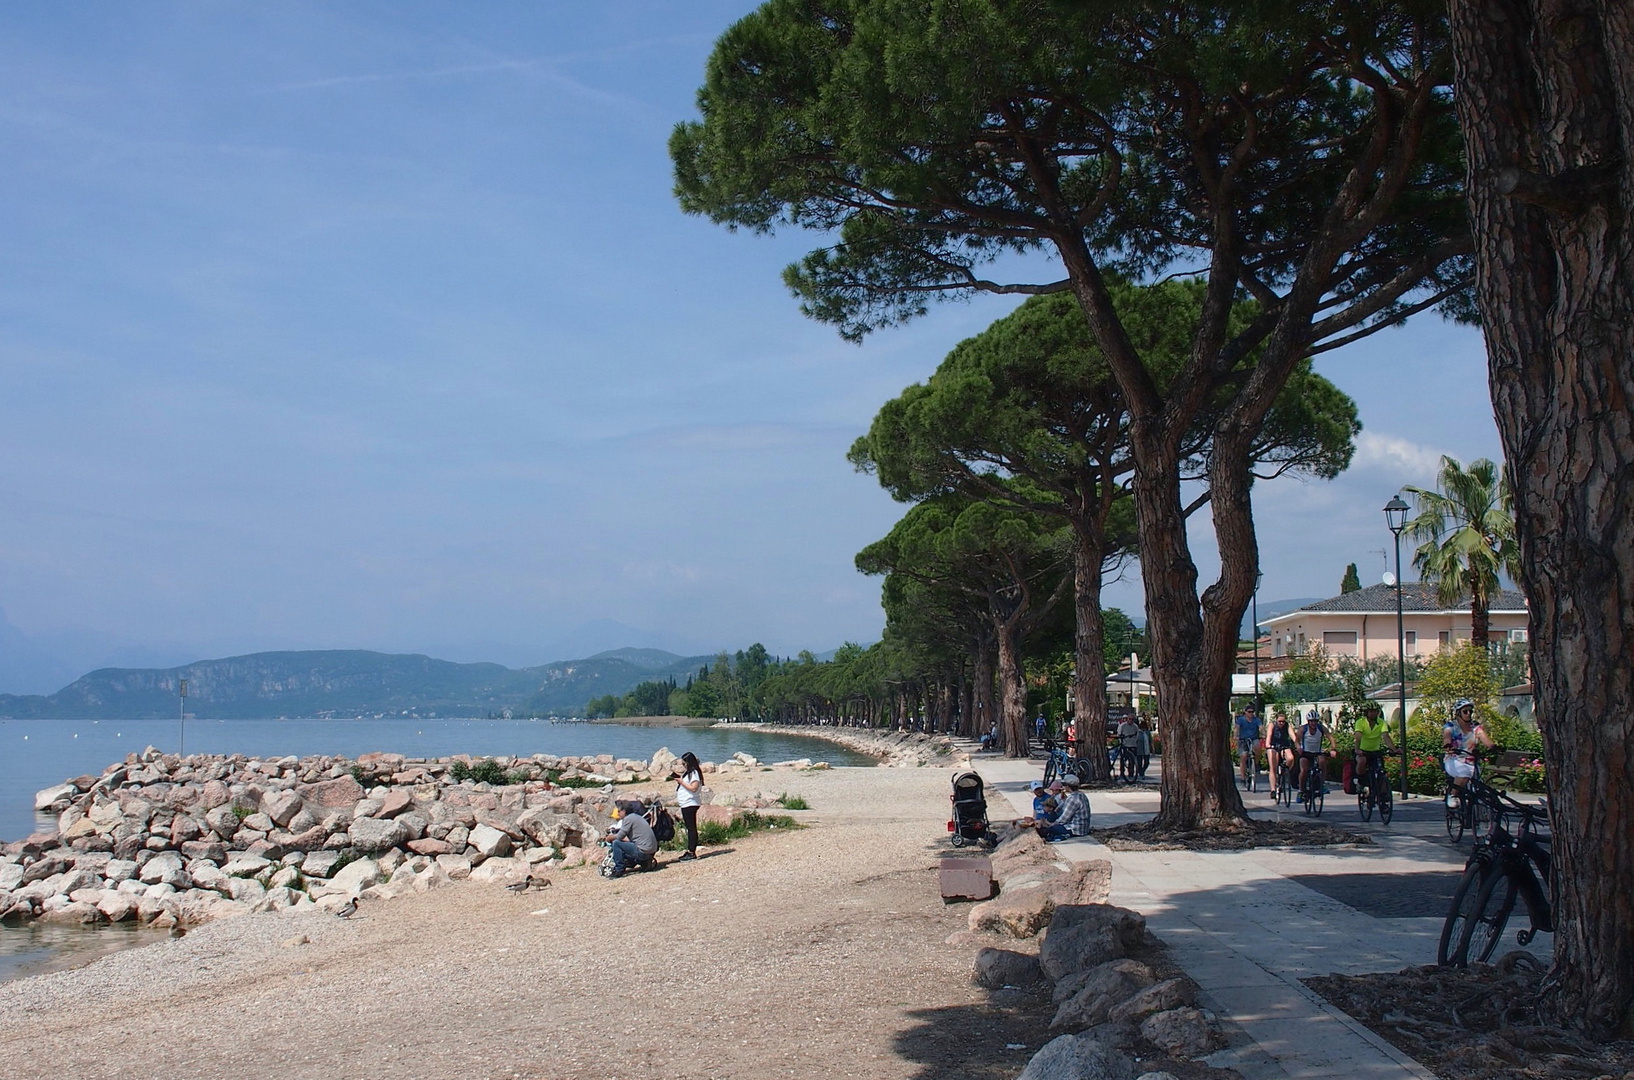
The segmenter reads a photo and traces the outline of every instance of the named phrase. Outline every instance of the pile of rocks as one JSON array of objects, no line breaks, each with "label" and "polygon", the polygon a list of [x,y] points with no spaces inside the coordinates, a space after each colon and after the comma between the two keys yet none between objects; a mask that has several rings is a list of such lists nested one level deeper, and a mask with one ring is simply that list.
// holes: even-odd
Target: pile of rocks
[{"label": "pile of rocks", "polygon": [[[57,828],[5,846],[0,858],[0,919],[85,923],[137,920],[158,926],[192,925],[230,915],[316,906],[337,909],[356,897],[387,898],[465,878],[513,882],[599,858],[595,842],[612,823],[616,799],[641,797],[639,790],[615,791],[613,785],[668,777],[676,757],[664,748],[650,761],[542,756],[495,761],[505,784],[453,779],[470,772],[471,759],[411,760],[395,754],[367,754],[355,760],[335,757],[168,756],[150,748],[95,776],[83,776],[36,794],[36,810],[57,813]],[[739,809],[772,805],[772,799],[757,793],[708,808],[705,819],[729,820]],[[706,774],[772,769],[742,753],[719,765],[704,763]],[[827,768],[823,763],[792,762],[790,768]],[[667,785],[645,795],[666,795]]]},{"label": "pile of rocks", "polygon": [[1005,941],[980,948],[973,965],[973,980],[988,989],[1040,988],[1049,983],[1056,1011],[1048,1027],[1061,1035],[1040,1049],[1021,1076],[1025,1080],[1094,1075],[1123,1080],[1137,1076],[1136,1059],[1154,1052],[1176,1059],[1193,1059],[1225,1045],[1217,1018],[1197,1005],[1198,987],[1189,978],[1166,971],[1160,943],[1150,934],[1140,913],[1107,904],[1112,866],[1103,860],[1073,863],[1059,861],[1033,830],[1009,830],[994,851],[992,863],[1000,895],[970,909],[969,931],[956,937],[969,943]]},{"label": "pile of rocks", "polygon": [[733,723],[733,727],[748,728],[772,734],[786,734],[793,733],[821,738],[859,753],[877,758],[881,767],[911,768],[968,764],[968,759],[951,736],[946,735],[822,725],[740,724]]}]

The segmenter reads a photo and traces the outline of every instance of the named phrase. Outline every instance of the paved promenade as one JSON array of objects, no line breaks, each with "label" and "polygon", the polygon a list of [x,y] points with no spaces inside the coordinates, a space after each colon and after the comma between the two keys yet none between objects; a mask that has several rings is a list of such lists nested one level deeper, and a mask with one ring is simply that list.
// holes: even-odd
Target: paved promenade
[{"label": "paved promenade", "polygon": [[[1056,845],[1063,856],[1074,859],[1106,858],[1114,864],[1110,902],[1142,912],[1178,962],[1203,990],[1204,1002],[1225,1023],[1231,1046],[1208,1059],[1215,1065],[1238,1069],[1247,1080],[1331,1076],[1431,1080],[1434,1074],[1317,997],[1299,981],[1314,975],[1374,973],[1433,963],[1444,913],[1470,847],[1470,839],[1455,847],[1446,839],[1440,801],[1422,797],[1400,802],[1392,825],[1362,824],[1353,798],[1331,787],[1322,822],[1372,834],[1377,844],[1366,847],[1255,850],[1240,852],[1117,852],[1086,838]],[[972,762],[994,792],[989,811],[994,821],[1031,812],[1028,784],[1041,774],[1042,760],[1010,760],[979,753]],[[1095,828],[1147,819],[1159,809],[1155,773],[1150,783],[1090,794]],[[1252,816],[1274,818],[1279,811],[1263,792],[1244,794]],[[1542,934],[1532,949],[1547,960],[1551,938]],[[1306,820],[1297,803],[1283,818]]]}]

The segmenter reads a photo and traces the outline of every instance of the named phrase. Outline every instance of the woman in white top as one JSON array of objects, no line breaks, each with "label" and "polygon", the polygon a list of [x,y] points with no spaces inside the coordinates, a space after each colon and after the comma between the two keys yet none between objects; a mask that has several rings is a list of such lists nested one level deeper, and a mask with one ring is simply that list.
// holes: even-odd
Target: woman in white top
[{"label": "woman in white top", "polygon": [[687,750],[677,762],[677,779],[676,802],[681,814],[687,833],[687,848],[678,861],[695,860],[699,837],[697,825],[698,809],[701,803],[701,792],[703,781],[700,762],[693,752]]}]

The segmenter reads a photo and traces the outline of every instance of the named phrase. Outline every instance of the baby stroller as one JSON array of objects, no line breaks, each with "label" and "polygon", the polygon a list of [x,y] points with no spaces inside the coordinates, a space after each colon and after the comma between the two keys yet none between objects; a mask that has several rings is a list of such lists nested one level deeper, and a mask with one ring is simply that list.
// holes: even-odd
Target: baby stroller
[{"label": "baby stroller", "polygon": [[961,847],[969,843],[983,843],[990,847],[996,846],[997,838],[988,821],[983,781],[975,771],[962,771],[952,777],[952,819],[947,823],[954,847]]}]

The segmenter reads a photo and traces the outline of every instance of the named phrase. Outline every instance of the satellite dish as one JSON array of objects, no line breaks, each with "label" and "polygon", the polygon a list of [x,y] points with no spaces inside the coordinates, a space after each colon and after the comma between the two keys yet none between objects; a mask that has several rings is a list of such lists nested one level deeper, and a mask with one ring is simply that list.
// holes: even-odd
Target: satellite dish
[{"label": "satellite dish", "polygon": [[1383,584],[1387,586],[1394,586],[1396,583],[1396,578],[1393,572],[1386,571],[1383,575]]}]

